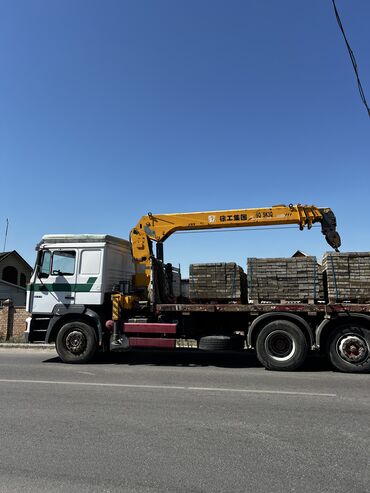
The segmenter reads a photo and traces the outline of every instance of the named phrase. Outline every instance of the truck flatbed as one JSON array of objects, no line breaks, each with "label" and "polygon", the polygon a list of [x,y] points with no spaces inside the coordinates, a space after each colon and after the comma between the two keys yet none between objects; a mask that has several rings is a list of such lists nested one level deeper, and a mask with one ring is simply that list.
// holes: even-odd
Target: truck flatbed
[{"label": "truck flatbed", "polygon": [[182,303],[176,303],[172,304],[160,304],[156,306],[158,312],[162,313],[169,312],[180,312],[184,313],[201,312],[211,313],[222,312],[230,312],[239,313],[243,312],[255,315],[262,313],[277,312],[295,312],[311,314],[322,313],[332,314],[339,313],[370,313],[370,304],[342,303],[331,304],[319,303],[275,303],[243,304],[231,303],[227,304],[209,303],[198,304]]}]

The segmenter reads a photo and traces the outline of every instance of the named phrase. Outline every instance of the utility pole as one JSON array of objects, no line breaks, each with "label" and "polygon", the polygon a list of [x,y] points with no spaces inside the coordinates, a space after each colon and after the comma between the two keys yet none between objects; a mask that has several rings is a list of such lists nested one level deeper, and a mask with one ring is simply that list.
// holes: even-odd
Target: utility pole
[{"label": "utility pole", "polygon": [[4,241],[3,252],[5,252],[6,245],[8,232],[9,220],[7,217],[6,222],[5,236]]}]

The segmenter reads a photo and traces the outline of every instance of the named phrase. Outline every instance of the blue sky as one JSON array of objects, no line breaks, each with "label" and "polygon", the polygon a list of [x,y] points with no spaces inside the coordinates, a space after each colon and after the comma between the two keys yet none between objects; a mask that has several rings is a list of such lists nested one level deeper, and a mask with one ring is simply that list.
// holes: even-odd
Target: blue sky
[{"label": "blue sky", "polygon": [[[146,211],[162,213],[257,207],[299,202],[331,207],[337,215],[344,250],[370,250],[369,206],[370,122],[359,97],[353,71],[329,0],[222,0],[144,0],[138,1],[50,0],[3,0],[0,7],[0,156],[1,178],[0,211],[0,251],[3,246],[6,217],[10,222],[6,250],[15,249],[33,264],[34,246],[44,233],[108,233],[127,238],[130,229]],[[319,229],[301,233],[298,229],[286,229],[174,235],[165,244],[166,259],[185,268],[191,262],[235,260],[244,267],[248,256],[288,256],[298,248],[319,256],[328,249]],[[357,59],[364,89],[370,100],[370,2],[336,0],[342,20]]]}]

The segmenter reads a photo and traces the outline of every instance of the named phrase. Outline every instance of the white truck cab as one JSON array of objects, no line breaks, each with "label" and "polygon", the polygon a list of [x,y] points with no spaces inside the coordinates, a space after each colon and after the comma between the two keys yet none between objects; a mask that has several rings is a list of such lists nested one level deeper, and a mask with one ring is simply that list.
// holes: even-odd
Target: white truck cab
[{"label": "white truck cab", "polygon": [[126,240],[108,235],[99,235],[85,234],[83,235],[45,235],[36,248],[38,252],[36,265],[27,290],[27,310],[32,314],[26,332],[26,338],[32,342],[37,340],[49,342],[53,340],[53,327],[63,319],[80,314],[82,318],[92,317],[97,325],[101,324],[104,302],[110,295],[116,285],[122,282],[132,284],[135,273],[135,265],[132,257],[130,243]]}]

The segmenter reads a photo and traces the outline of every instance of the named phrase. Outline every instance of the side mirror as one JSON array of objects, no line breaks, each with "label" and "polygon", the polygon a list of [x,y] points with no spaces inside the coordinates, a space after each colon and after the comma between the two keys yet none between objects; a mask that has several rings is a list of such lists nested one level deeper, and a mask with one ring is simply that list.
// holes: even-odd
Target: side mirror
[{"label": "side mirror", "polygon": [[37,259],[36,266],[36,274],[39,279],[48,278],[50,273],[51,253],[51,252],[47,250],[42,250],[44,251],[40,251]]},{"label": "side mirror", "polygon": [[45,272],[42,272],[41,269],[38,269],[36,273],[38,278],[41,279],[48,278],[49,276],[49,274]]}]

